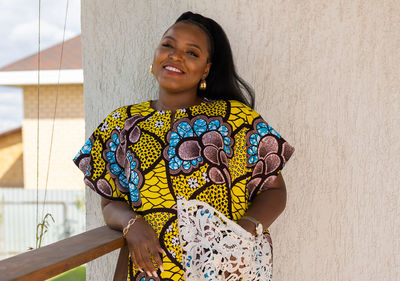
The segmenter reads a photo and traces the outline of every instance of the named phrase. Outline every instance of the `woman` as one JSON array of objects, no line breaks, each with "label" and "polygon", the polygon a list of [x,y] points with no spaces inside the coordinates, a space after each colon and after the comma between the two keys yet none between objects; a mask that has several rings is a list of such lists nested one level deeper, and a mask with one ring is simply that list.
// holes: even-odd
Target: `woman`
[{"label": "woman", "polygon": [[[130,251],[129,280],[183,280],[185,275],[186,280],[242,280],[246,279],[269,280],[272,260],[267,229],[284,209],[286,201],[286,187],[280,171],[293,152],[293,148],[253,110],[254,100],[251,88],[236,74],[229,42],[222,28],[214,21],[197,14],[188,12],[181,15],[175,23],[164,34],[155,52],[151,70],[159,85],[159,96],[157,100],[119,108],[110,114],[96,129],[74,160],[85,175],[85,183],[102,196],[102,209],[105,221],[109,227],[123,231]],[[260,250],[260,254],[253,256],[256,248]]]}]

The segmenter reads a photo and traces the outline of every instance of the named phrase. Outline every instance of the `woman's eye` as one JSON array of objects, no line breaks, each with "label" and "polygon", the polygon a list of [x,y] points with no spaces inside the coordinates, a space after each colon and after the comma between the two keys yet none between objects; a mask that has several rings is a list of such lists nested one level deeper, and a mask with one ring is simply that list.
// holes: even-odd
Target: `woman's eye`
[{"label": "woman's eye", "polygon": [[197,53],[196,53],[192,51],[188,51],[187,53],[192,56],[197,57],[198,57]]},{"label": "woman's eye", "polygon": [[163,43],[162,46],[164,47],[171,48],[172,46],[168,43]]}]

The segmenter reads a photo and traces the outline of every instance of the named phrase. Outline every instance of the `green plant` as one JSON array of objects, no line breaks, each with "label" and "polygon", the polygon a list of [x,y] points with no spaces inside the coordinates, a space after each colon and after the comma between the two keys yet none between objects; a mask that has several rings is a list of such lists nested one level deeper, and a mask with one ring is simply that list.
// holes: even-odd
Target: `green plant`
[{"label": "green plant", "polygon": [[[49,219],[50,217],[54,224],[55,221],[53,217],[50,213],[46,213],[42,220],[36,227],[36,249],[40,248],[42,244],[44,237],[48,230],[49,224],[48,218]],[[32,247],[28,249],[33,249]]]},{"label": "green plant", "polygon": [[85,212],[85,199],[83,198],[79,198],[78,196],[74,202],[74,203],[78,209],[79,210],[83,212],[84,214]]}]

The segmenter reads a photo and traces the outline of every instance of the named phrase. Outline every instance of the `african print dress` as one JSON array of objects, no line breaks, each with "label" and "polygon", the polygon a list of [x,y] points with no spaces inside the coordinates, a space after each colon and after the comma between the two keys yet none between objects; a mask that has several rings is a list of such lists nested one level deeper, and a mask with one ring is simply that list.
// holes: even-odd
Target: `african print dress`
[{"label": "african print dress", "polygon": [[[160,279],[147,277],[130,263],[128,276],[130,280],[184,280],[183,256],[177,218],[177,203],[179,199],[200,201],[230,220],[237,221],[244,215],[252,200],[260,191],[265,190],[277,175],[291,156],[294,150],[288,143],[253,110],[238,101],[218,101],[205,101],[199,105],[177,110],[173,117],[171,111],[156,111],[150,105],[150,101],[134,105],[122,107],[113,112],[98,126],[74,159],[75,164],[83,171],[85,184],[98,193],[108,199],[125,201],[150,224],[159,237],[160,244],[167,254],[163,256],[163,272],[157,271]],[[263,233],[269,240],[269,232]]]}]

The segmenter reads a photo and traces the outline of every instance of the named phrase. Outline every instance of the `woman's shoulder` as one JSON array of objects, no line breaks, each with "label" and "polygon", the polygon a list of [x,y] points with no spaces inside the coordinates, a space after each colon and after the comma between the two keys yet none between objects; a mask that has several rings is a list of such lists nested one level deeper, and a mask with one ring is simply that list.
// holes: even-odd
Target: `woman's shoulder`
[{"label": "woman's shoulder", "polygon": [[122,106],[114,110],[110,113],[107,115],[106,119],[114,118],[114,120],[117,116],[119,118],[126,119],[128,118],[136,115],[145,116],[149,114],[153,111],[150,105],[150,101],[146,101],[140,103],[129,105]]},{"label": "woman's shoulder", "polygon": [[253,120],[261,116],[260,115],[260,114],[251,108],[247,105],[239,101],[235,100],[228,100],[227,102],[229,105],[230,111],[229,109],[229,114],[233,117],[241,119],[245,122],[249,124],[251,124]]},{"label": "woman's shoulder", "polygon": [[103,120],[98,126],[95,131],[96,132],[105,135],[102,137],[106,138],[109,137],[110,133],[115,130],[120,131],[124,128],[127,120],[133,117],[135,118],[139,117],[143,117],[149,115],[153,111],[150,105],[150,101],[145,101],[147,102],[143,102],[135,104],[122,106],[114,110],[106,116]]}]

